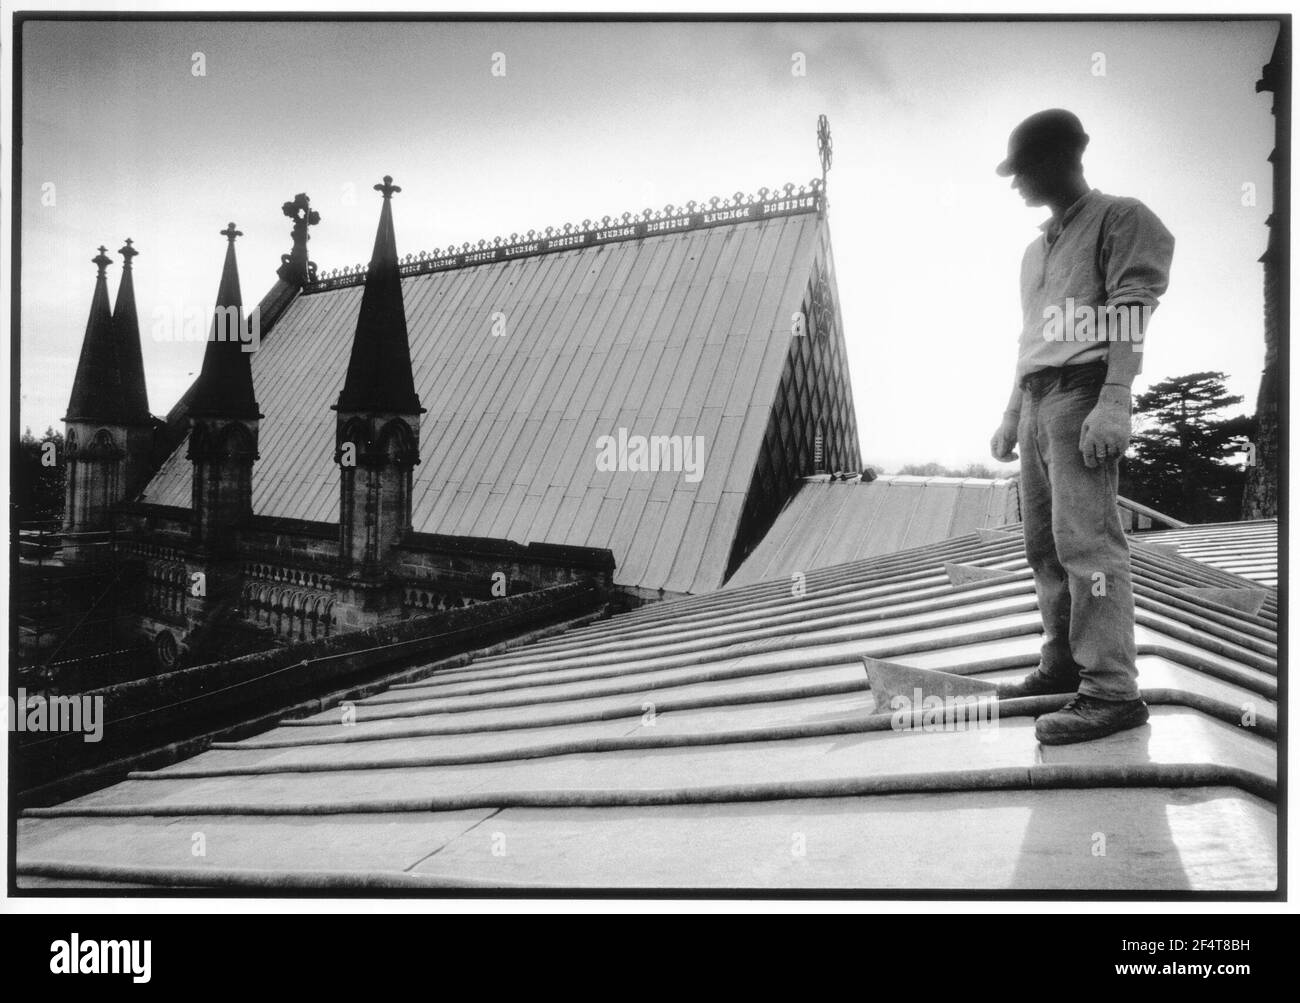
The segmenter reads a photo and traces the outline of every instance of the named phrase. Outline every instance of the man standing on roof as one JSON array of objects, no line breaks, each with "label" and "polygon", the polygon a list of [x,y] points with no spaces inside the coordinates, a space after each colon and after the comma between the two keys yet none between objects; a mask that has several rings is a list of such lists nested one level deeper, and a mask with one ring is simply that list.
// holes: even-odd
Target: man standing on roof
[{"label": "man standing on roof", "polygon": [[1040,665],[1022,681],[999,686],[999,698],[1075,693],[1062,709],[1038,718],[1035,735],[1044,745],[1089,741],[1146,723],[1149,714],[1137,684],[1134,606],[1128,545],[1117,509],[1118,465],[1131,437],[1131,386],[1141,368],[1145,323],[1168,284],[1174,239],[1153,212],[1137,199],[1106,195],[1086,183],[1080,159],[1089,139],[1075,114],[1053,108],[1030,116],[1011,132],[1007,158],[997,168],[1029,206],[1049,206],[1052,214],[1024,254],[1020,279],[1023,319],[1014,387],[1000,426],[991,438],[991,455],[1001,463],[1019,459],[1026,558],[1033,572],[1044,632]]}]

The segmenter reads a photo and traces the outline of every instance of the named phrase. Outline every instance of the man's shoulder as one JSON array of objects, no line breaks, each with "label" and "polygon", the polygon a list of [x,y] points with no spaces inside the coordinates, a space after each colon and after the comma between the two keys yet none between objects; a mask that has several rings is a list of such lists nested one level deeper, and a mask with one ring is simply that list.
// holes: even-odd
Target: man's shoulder
[{"label": "man's shoulder", "polygon": [[1095,204],[1098,211],[1108,217],[1115,217],[1129,215],[1137,215],[1159,220],[1154,211],[1141,200],[1134,197],[1109,194],[1100,192],[1095,192]]}]

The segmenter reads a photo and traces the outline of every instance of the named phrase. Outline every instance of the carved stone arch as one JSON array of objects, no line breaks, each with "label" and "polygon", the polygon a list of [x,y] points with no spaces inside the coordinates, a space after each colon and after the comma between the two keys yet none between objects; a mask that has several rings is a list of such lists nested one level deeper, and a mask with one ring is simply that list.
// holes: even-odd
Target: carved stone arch
[{"label": "carved stone arch", "polygon": [[188,440],[186,458],[194,459],[208,452],[211,444],[211,430],[205,422],[198,421],[191,424]]},{"label": "carved stone arch", "polygon": [[298,592],[286,591],[281,602],[282,611],[279,617],[279,631],[291,639],[297,633],[295,621],[298,620]]},{"label": "carved stone arch", "polygon": [[291,603],[292,597],[288,588],[278,587],[273,590],[272,605],[273,618],[271,624],[273,629],[278,633],[284,632],[290,629],[292,616]]},{"label": "carved stone arch", "polygon": [[304,632],[314,639],[318,636],[321,630],[320,610],[320,603],[318,597],[314,595],[308,595],[303,616],[303,626]]},{"label": "carved stone arch", "polygon": [[400,418],[393,418],[384,424],[377,437],[376,452],[399,464],[407,465],[418,462],[418,452],[414,432],[406,421]]},{"label": "carved stone arch", "polygon": [[122,458],[125,454],[117,442],[112,432],[106,428],[101,428],[94,433],[89,444],[81,451],[81,455],[87,459],[95,461],[112,461]]},{"label": "carved stone arch", "polygon": [[368,422],[360,416],[348,419],[338,433],[338,444],[341,448],[343,443],[352,443],[359,458],[368,451],[370,444]]},{"label": "carved stone arch", "polygon": [[256,443],[251,432],[242,422],[233,421],[226,424],[217,435],[216,445],[220,451],[232,458],[256,456]]}]

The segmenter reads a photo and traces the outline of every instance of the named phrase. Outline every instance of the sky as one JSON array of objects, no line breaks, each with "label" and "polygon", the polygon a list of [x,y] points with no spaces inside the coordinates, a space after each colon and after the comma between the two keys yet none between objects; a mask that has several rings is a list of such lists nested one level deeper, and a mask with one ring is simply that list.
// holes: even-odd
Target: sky
[{"label": "sky", "polygon": [[[1093,138],[1083,161],[1089,184],[1106,192],[1140,198],[1177,238],[1170,287],[1151,324],[1138,390],[1165,377],[1219,369],[1252,411],[1264,358],[1261,256],[1271,204],[1272,95],[1254,90],[1278,31],[1272,22],[549,24],[529,23],[27,23],[23,34],[21,424],[40,432],[64,415],[92,294],[96,248],[134,239],[136,289],[151,410],[164,415],[198,373],[203,344],[153,338],[153,323],[166,315],[211,314],[226,243],[217,231],[236,220],[243,299],[254,304],[270,287],[290,240],[281,203],[305,191],[322,217],[308,249],[323,270],[364,261],[370,253],[379,206],[371,185],[389,173],[404,190],[394,208],[400,254],[809,179],[820,174],[815,133],[818,114],[828,115],[834,140],[828,212],[863,461],[890,472],[907,463],[989,464],[988,443],[1010,389],[1020,320],[1019,259],[1048,210],[1028,208],[993,170],[1017,121],[1044,107],[1071,108]],[[113,296],[121,266],[109,268]]]}]

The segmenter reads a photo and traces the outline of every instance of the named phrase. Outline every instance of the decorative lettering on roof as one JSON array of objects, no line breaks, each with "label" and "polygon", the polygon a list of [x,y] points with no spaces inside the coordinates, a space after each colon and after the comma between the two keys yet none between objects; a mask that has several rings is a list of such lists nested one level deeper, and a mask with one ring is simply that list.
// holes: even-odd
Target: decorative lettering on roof
[{"label": "decorative lettering on roof", "polygon": [[[502,237],[406,256],[398,266],[404,277],[606,243],[639,239],[650,236],[824,210],[824,182],[815,178],[806,185],[787,184],[777,189],[759,188],[756,195],[737,192],[729,198],[712,197],[705,203],[690,201],[681,206],[667,205],[661,210],[646,209],[639,214],[625,213],[618,217],[604,216],[597,222],[585,218],[580,225],[571,224]],[[316,280],[304,286],[305,294],[364,284],[367,264],[322,271]]]}]

